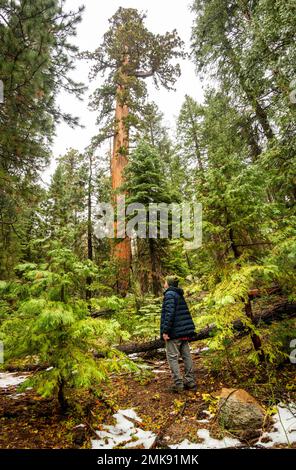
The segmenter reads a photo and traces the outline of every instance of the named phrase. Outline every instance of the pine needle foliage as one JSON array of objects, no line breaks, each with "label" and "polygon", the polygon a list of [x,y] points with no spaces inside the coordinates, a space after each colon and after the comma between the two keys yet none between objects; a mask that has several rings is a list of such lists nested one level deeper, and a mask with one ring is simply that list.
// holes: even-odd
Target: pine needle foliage
[{"label": "pine needle foliage", "polygon": [[[95,276],[98,268],[89,261],[80,262],[70,250],[55,245],[48,253],[47,262],[39,264],[25,263],[17,267],[21,283],[27,286],[27,296],[17,299],[17,306],[13,312],[6,316],[1,325],[1,337],[5,343],[5,362],[19,358],[38,357],[38,362],[48,367],[26,381],[23,386],[33,385],[42,397],[58,396],[62,410],[67,407],[66,392],[70,389],[80,389],[97,390],[101,382],[107,380],[110,373],[122,370],[136,370],[134,364],[113,347],[121,338],[128,339],[128,334],[123,332],[119,323],[113,319],[99,319],[91,318],[87,302],[80,295],[77,286],[83,284],[90,273]],[[95,350],[102,358],[97,360],[94,356]]]}]

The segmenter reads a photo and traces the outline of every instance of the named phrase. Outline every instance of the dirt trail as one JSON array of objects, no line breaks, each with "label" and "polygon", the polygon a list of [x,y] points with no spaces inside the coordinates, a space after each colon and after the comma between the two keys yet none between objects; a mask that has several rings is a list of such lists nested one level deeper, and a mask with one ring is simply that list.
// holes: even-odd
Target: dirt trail
[{"label": "dirt trail", "polygon": [[[95,438],[97,431],[102,431],[106,425],[114,425],[113,414],[120,410],[133,409],[142,422],[135,424],[143,430],[154,433],[157,437],[153,447],[163,448],[186,441],[192,445],[205,442],[220,443],[216,439],[227,439],[227,433],[221,431],[214,419],[209,419],[208,406],[204,398],[224,387],[239,387],[243,385],[228,374],[219,375],[211,373],[205,365],[202,351],[196,350],[193,355],[198,392],[185,391],[181,394],[173,394],[167,389],[171,383],[171,378],[167,363],[162,353],[156,357],[140,362],[145,373],[138,377],[126,374],[112,376],[110,382],[102,386],[102,399],[98,399],[91,407],[88,417],[77,418],[73,412],[64,417],[60,415],[56,401],[42,399],[31,389],[18,394],[16,383],[0,389],[0,421],[1,425],[0,448],[58,448],[91,447],[91,440]],[[253,389],[247,390],[266,406],[271,396],[267,384],[255,384]],[[83,422],[87,429],[86,439],[78,445],[73,438],[73,428]],[[283,386],[295,379],[291,368],[284,368],[278,380]],[[80,405],[87,402],[87,397],[79,397]],[[283,394],[282,400],[288,399]],[[242,445],[255,444],[246,442]],[[250,376],[250,369],[246,373]],[[230,439],[235,436],[228,435]],[[134,447],[138,447],[135,441]]]}]

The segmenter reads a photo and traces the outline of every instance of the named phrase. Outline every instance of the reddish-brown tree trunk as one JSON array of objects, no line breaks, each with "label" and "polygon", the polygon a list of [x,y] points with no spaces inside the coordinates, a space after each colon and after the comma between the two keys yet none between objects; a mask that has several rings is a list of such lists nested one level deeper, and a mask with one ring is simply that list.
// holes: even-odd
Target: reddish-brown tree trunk
[{"label": "reddish-brown tree trunk", "polygon": [[[114,138],[113,149],[111,161],[111,166],[112,188],[115,195],[114,199],[116,202],[116,191],[120,188],[123,183],[123,173],[128,161],[128,130],[126,120],[128,116],[128,106],[124,103],[124,99],[123,95],[125,90],[124,85],[118,85],[117,91],[116,108],[115,114],[116,130]],[[125,237],[124,239],[116,241],[113,250],[113,256],[119,262],[119,267],[117,285],[117,290],[122,293],[126,292],[129,286],[129,281],[131,258],[131,246],[129,237]],[[115,238],[117,235],[117,223],[115,223]]]}]

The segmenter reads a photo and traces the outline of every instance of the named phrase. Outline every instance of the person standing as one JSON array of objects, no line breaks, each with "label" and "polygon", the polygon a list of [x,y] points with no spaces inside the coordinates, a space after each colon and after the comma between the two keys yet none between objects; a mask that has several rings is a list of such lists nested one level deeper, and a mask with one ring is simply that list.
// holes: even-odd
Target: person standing
[{"label": "person standing", "polygon": [[[161,316],[160,333],[165,342],[166,354],[168,363],[171,370],[172,376],[174,382],[170,390],[177,393],[182,392],[184,389],[196,391],[197,387],[194,375],[193,364],[188,341],[194,338],[195,332],[195,326],[190,313],[186,302],[184,298],[184,290],[178,287],[179,282],[177,276],[168,276],[165,281],[164,288],[165,288]],[[180,355],[184,363],[185,374],[183,379],[180,372],[179,361]]]}]

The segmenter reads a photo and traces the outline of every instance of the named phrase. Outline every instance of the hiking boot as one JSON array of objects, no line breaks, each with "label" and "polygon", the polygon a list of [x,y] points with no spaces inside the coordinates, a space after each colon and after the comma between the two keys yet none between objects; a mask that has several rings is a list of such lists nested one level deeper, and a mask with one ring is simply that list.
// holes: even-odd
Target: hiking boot
[{"label": "hiking boot", "polygon": [[172,393],[181,393],[185,390],[184,389],[183,385],[171,385],[173,386],[169,387],[168,391]]},{"label": "hiking boot", "polygon": [[185,382],[184,387],[184,389],[187,390],[193,391],[197,391],[197,385],[195,384],[186,384]]}]

